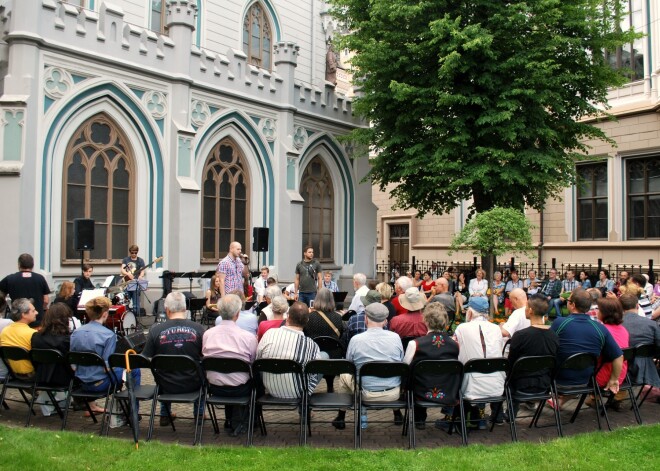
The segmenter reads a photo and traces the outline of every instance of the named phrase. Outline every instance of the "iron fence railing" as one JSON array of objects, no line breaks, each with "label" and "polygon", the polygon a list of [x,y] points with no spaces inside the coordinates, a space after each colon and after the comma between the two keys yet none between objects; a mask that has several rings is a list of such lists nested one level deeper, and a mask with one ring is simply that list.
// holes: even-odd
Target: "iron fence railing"
[{"label": "iron fence railing", "polygon": [[[610,279],[617,279],[621,272],[626,271],[631,275],[636,274],[648,274],[650,283],[655,283],[659,276],[658,271],[660,267],[654,266],[653,260],[649,260],[648,264],[604,263],[601,258],[593,262],[561,262],[554,258],[549,261],[538,264],[530,262],[517,262],[513,258],[505,262],[497,261],[495,265],[495,270],[500,271],[507,277],[512,268],[516,269],[521,279],[527,278],[529,270],[535,270],[538,278],[544,278],[552,267],[557,269],[562,279],[566,271],[573,270],[577,277],[581,271],[585,270],[594,285],[597,280],[599,272],[604,269],[609,271]],[[429,271],[434,279],[439,277],[446,271],[457,273],[465,272],[468,278],[474,277],[474,273],[480,266],[480,259],[476,257],[471,261],[418,260],[413,256],[411,261],[402,262],[387,260],[383,260],[377,264],[377,271],[381,281],[392,281],[396,274],[403,276],[409,272],[414,275],[414,272],[418,270],[422,273]]]}]

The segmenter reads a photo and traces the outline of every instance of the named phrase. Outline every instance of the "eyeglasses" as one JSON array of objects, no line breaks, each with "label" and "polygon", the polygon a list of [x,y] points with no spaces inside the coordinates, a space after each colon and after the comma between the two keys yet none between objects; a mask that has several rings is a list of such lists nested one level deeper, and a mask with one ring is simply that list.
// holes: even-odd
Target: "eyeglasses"
[{"label": "eyeglasses", "polygon": [[139,252],[135,251],[131,251],[130,254],[136,254]]}]

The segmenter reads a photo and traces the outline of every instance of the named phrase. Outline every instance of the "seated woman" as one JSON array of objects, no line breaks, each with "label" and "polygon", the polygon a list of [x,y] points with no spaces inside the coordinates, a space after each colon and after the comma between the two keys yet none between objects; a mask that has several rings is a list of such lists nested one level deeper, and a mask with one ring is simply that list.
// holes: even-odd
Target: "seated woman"
[{"label": "seated woman", "polygon": [[[307,337],[314,338],[323,336],[327,336],[335,338],[339,341],[342,336],[344,329],[341,315],[336,312],[334,299],[332,293],[328,289],[320,288],[314,301],[314,306],[310,309],[309,319],[304,329],[304,333]],[[341,358],[341,352],[330,352],[330,358]]]},{"label": "seated woman", "polygon": [[[428,329],[427,335],[413,340],[408,343],[403,361],[414,367],[415,363],[424,360],[458,360],[459,350],[457,342],[453,340],[446,331],[448,316],[443,305],[438,302],[427,304],[423,312],[423,319]],[[457,396],[461,383],[461,378],[456,375],[415,375],[414,380],[413,393],[417,399],[441,403],[446,402],[452,402]],[[424,429],[427,416],[426,408],[415,406],[415,428]],[[448,409],[444,412],[449,413]]]},{"label": "seated woman", "polygon": [[[45,313],[41,330],[33,335],[31,339],[31,349],[51,349],[58,350],[64,357],[69,351],[70,343],[69,320],[70,309],[64,303],[53,303]],[[68,365],[57,365],[53,364],[45,365],[34,363],[38,383],[46,383],[53,386],[68,386],[72,378],[72,372]],[[44,416],[50,416],[55,410],[47,393],[41,392],[36,402],[42,404],[41,409]],[[66,396],[65,392],[57,392],[54,397],[62,408],[65,404]]]},{"label": "seated woman", "polygon": [[457,314],[462,313],[464,304],[467,303],[469,296],[469,286],[467,281],[465,272],[459,272],[455,285],[455,290],[454,295],[457,301],[458,305],[458,309]]},{"label": "seated woman", "polygon": [[392,303],[391,300],[393,292],[392,287],[388,283],[382,282],[377,284],[375,288],[376,291],[380,292],[381,296],[381,302],[388,310],[388,324],[396,315],[396,309]]},{"label": "seated woman", "polygon": [[414,273],[413,282],[413,286],[419,289],[420,288],[423,281],[422,279],[422,275],[421,271],[417,270]]},{"label": "seated woman", "polygon": [[62,303],[67,305],[74,312],[77,308],[77,296],[75,296],[75,286],[73,282],[68,281],[64,281],[61,285],[58,291],[57,295],[53,301],[53,303]]},{"label": "seated woman", "polygon": [[257,340],[260,341],[264,334],[271,328],[280,328],[285,320],[285,316],[289,308],[288,300],[282,295],[278,295],[273,298],[271,305],[272,319],[268,320],[268,319],[261,321],[258,325],[257,336]]},{"label": "seated woman", "polygon": [[591,282],[589,278],[589,273],[583,270],[579,272],[579,279],[581,287],[586,290],[592,288]]},{"label": "seated woman", "polygon": [[425,271],[423,275],[423,280],[421,284],[420,290],[424,293],[428,300],[432,295],[432,290],[435,286],[435,282],[432,278],[431,271]]},{"label": "seated woman", "polygon": [[[107,320],[111,303],[107,297],[98,297],[86,302],[85,309],[89,322],[74,331],[71,335],[70,350],[74,352],[92,352],[98,354],[107,364],[110,356],[116,349],[117,337],[115,333],[103,325]],[[82,382],[82,390],[92,392],[104,392],[120,383],[124,372],[123,368],[114,368],[108,376],[101,366],[81,366],[76,369],[76,377]],[[140,385],[141,379],[141,373],[139,369],[131,370],[135,385]],[[103,409],[97,407],[91,409],[95,412],[103,412]]]},{"label": "seated woman", "polygon": [[[598,319],[604,324],[605,328],[609,331],[619,347],[623,349],[629,347],[629,332],[623,325],[623,308],[618,298],[612,297],[602,297],[597,300],[598,308]],[[605,363],[600,366],[602,360],[598,360],[600,368],[596,376],[596,380],[599,386],[603,388],[608,384],[612,371],[612,362]],[[622,410],[622,405],[621,400],[628,395],[624,392],[620,392],[615,396],[615,400],[611,404],[614,409],[618,411]],[[627,370],[627,361],[624,361],[619,378],[619,384],[622,384],[625,379]],[[586,401],[590,407],[593,403],[593,397]]]},{"label": "seated woman", "polygon": [[486,274],[483,269],[479,268],[475,272],[476,277],[470,280],[468,287],[469,295],[471,297],[486,297],[487,299],[488,282],[485,278]]},{"label": "seated woman", "polygon": [[502,272],[496,271],[493,276],[494,278],[492,282],[491,295],[491,315],[493,314],[498,315],[499,306],[504,302],[504,296],[505,284],[502,279]]},{"label": "seated woman", "polygon": [[205,308],[206,312],[206,316],[210,321],[214,322],[218,316],[218,309],[217,304],[219,301],[221,296],[220,287],[221,282],[220,278],[216,275],[211,276],[210,287],[206,292],[206,303]]}]

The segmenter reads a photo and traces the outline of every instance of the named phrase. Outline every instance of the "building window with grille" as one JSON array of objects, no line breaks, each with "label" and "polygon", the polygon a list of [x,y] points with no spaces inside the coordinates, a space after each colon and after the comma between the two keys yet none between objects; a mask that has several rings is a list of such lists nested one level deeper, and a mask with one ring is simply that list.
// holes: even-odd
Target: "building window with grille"
[{"label": "building window with grille", "polygon": [[580,164],[577,168],[578,177],[576,186],[577,194],[577,240],[606,240],[608,236],[608,195],[607,162],[599,162],[588,164]]},{"label": "building window with grille", "polygon": [[272,29],[267,15],[264,8],[261,3],[255,2],[248,10],[243,23],[243,50],[248,57],[248,63],[265,69],[271,70],[272,46]]},{"label": "building window with grille", "polygon": [[323,262],[334,262],[334,191],[331,177],[327,168],[320,157],[316,156],[310,161],[302,175],[300,194],[304,200],[303,209],[303,246],[310,245],[314,248],[316,258]]},{"label": "building window with grille", "polygon": [[[612,68],[617,69],[621,69],[631,82],[644,79],[644,47],[643,38],[638,38],[631,43],[619,47],[615,50],[605,50],[605,58]],[[632,29],[639,33],[645,33],[646,22],[643,15],[642,4],[642,0],[623,0],[622,5],[625,9],[619,27],[621,31],[626,31]]]},{"label": "building window with grille", "polygon": [[80,261],[80,253],[74,248],[74,239],[73,220],[79,218],[89,218],[95,221],[94,237],[95,241],[94,250],[86,253],[85,258],[92,261],[118,263],[125,257],[127,248],[134,240],[134,192],[135,168],[134,159],[128,140],[119,127],[110,117],[104,114],[99,114],[91,118],[75,132],[67,147],[63,171],[62,240],[63,262]]},{"label": "building window with grille", "polygon": [[655,239],[660,238],[660,155],[646,158],[630,159],[626,161],[626,179],[628,239]]},{"label": "building window with grille", "polygon": [[239,148],[232,139],[226,138],[219,142],[211,151],[204,169],[202,213],[202,251],[201,258],[203,262],[215,261],[226,256],[231,241],[237,241],[246,249],[248,240],[247,235],[249,231],[249,197],[250,191],[248,174],[245,164],[245,160]]}]

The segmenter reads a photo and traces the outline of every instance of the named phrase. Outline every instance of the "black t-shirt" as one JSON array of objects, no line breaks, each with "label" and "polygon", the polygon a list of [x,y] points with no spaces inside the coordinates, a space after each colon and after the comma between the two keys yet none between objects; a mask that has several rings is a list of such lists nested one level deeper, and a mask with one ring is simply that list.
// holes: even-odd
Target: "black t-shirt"
[{"label": "black t-shirt", "polygon": [[13,301],[22,298],[32,299],[33,304],[38,313],[37,320],[33,325],[40,325],[44,312],[43,299],[44,295],[50,294],[50,289],[44,277],[40,274],[29,271],[19,271],[19,272],[9,275],[0,281],[0,290],[10,296]]},{"label": "black t-shirt", "polygon": [[[156,324],[150,329],[145,347],[142,354],[150,358],[158,354],[175,355],[186,355],[201,362],[202,352],[202,339],[204,332],[204,327],[198,323],[185,319],[173,319],[161,324]],[[183,371],[181,372],[161,372],[162,380],[160,384],[165,393],[178,393],[191,392],[200,388],[199,376],[194,371]]]},{"label": "black t-shirt", "polygon": [[76,293],[80,294],[83,290],[94,289],[94,285],[90,278],[85,278],[84,276],[80,276],[74,279],[75,291]]},{"label": "black t-shirt", "polygon": [[129,256],[122,259],[122,264],[125,270],[134,274],[135,278],[138,278],[139,276],[138,272],[146,266],[144,260],[138,256],[136,260],[134,260]]},{"label": "black t-shirt", "polygon": [[[510,365],[514,364],[516,360],[524,356],[543,356],[547,355],[556,357],[559,347],[559,338],[555,332],[549,329],[539,328],[531,326],[518,331],[512,336],[510,344],[509,357],[508,357]],[[550,380],[549,371],[544,371],[519,378],[513,386],[517,390],[525,392],[537,392],[545,390],[550,386]]]},{"label": "black t-shirt", "polygon": [[322,268],[319,262],[315,260],[311,260],[309,263],[304,260],[297,264],[295,272],[299,277],[299,292],[304,293],[309,293],[316,292],[318,287],[318,275],[322,272]]}]

